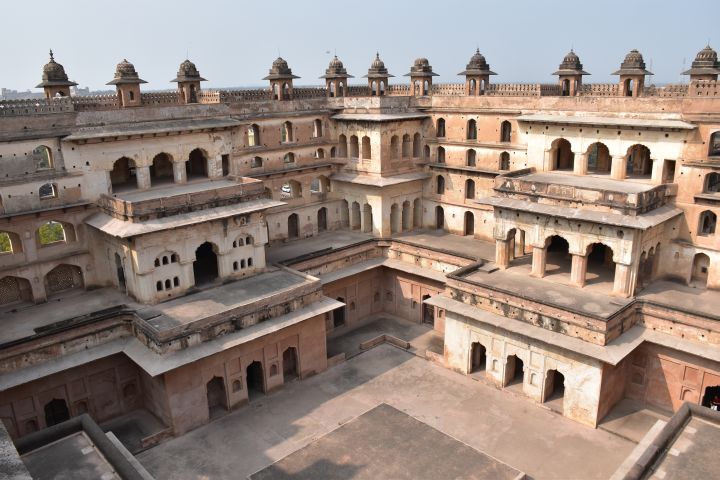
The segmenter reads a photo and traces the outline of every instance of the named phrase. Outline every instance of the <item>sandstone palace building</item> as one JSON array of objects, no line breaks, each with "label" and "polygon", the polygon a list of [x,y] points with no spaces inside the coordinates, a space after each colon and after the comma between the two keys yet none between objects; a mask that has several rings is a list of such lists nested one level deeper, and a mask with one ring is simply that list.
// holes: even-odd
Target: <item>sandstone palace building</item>
[{"label": "sandstone palace building", "polygon": [[[164,424],[161,433],[142,440],[146,446],[205,424],[218,413],[237,408],[294,380],[302,381],[342,360],[328,353],[327,341],[372,319],[395,317],[433,328],[442,346],[425,357],[461,374],[479,376],[501,388],[513,386],[532,402],[555,401],[564,416],[593,428],[623,398],[671,412],[685,402],[706,405],[720,392],[720,137],[720,61],[709,45],[697,54],[685,84],[654,86],[640,51],[630,51],[615,71],[617,83],[592,84],[576,52],[566,54],[549,84],[499,84],[485,56],[474,52],[456,84],[437,84],[431,63],[423,57],[393,76],[377,54],[366,72],[349,72],[336,56],[321,77],[324,87],[302,88],[285,59],[274,60],[262,89],[208,90],[195,63],[180,63],[172,92],[143,92],[141,73],[125,59],[108,80],[116,95],[72,96],[69,75],[51,54],[39,84],[46,99],[0,101],[0,417],[14,440],[86,412],[99,423],[141,409]],[[391,82],[404,74],[410,83]]]}]

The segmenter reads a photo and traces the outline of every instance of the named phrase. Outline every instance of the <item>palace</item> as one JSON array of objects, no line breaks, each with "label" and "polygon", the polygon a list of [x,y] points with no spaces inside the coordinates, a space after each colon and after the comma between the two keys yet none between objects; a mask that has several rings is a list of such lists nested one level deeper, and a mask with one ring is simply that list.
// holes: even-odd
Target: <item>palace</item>
[{"label": "palace", "polygon": [[328,349],[328,341],[378,318],[398,318],[433,329],[442,347],[423,353],[430,360],[462,374],[480,376],[502,388],[513,387],[534,402],[554,401],[562,415],[593,428],[623,398],[672,413],[685,402],[707,406],[720,389],[720,234],[716,230],[720,201],[720,61],[709,45],[698,53],[685,84],[654,86],[641,54],[632,49],[617,69],[618,83],[592,85],[576,52],[565,55],[551,84],[501,84],[479,50],[472,55],[457,84],[434,84],[435,73],[427,58],[418,58],[409,69],[407,84],[390,84],[391,73],[377,54],[359,86],[336,56],[326,68],[323,88],[302,88],[285,59],[275,59],[266,77],[270,88],[251,90],[206,90],[196,64],[181,62],[172,92],[145,93],[138,70],[127,60],[120,61],[110,82],[118,93],[105,96],[70,96],[71,79],[51,54],[40,83],[46,99],[0,101],[0,417],[13,440],[85,413],[99,423],[142,409],[163,423],[159,432],[142,439],[144,448],[191,430],[292,380],[308,378],[344,360]]}]

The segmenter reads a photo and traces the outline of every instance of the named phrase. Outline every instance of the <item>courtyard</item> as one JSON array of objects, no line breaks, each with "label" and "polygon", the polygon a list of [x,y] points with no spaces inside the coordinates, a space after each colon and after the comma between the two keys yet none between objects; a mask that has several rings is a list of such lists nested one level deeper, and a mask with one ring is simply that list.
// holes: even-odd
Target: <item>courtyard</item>
[{"label": "courtyard", "polygon": [[[273,467],[274,477],[259,476],[255,478],[306,478],[282,474],[282,469],[318,465],[345,478],[367,478],[371,468],[363,460],[365,452],[372,451],[373,443],[381,450],[390,447],[392,436],[371,434],[372,422],[354,423],[365,426],[362,434],[350,435],[339,429],[384,403],[420,422],[419,431],[427,427],[473,449],[534,479],[608,479],[634,447],[635,443],[602,429],[592,429],[573,422],[526,398],[445,369],[412,354],[387,344],[382,344],[314,377],[288,384],[273,394],[255,399],[249,404],[187,434],[140,453],[137,458],[158,479],[185,479],[246,478],[287,457]],[[440,453],[455,442],[442,440],[435,445]],[[425,445],[416,451],[418,457],[433,451],[433,445]],[[387,466],[387,473],[404,471],[395,464]],[[438,478],[437,470],[427,470],[427,478]],[[414,451],[411,442],[406,447]]]}]

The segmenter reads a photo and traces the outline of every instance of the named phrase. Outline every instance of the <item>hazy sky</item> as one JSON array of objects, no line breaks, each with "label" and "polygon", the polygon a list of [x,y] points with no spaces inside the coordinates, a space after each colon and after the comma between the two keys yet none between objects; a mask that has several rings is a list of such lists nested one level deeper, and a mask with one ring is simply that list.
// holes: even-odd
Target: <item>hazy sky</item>
[{"label": "hazy sky", "polygon": [[495,82],[555,82],[554,72],[571,45],[579,55],[591,82],[614,82],[612,75],[629,49],[639,48],[654,76],[651,83],[681,82],[680,72],[708,42],[720,49],[720,38],[711,38],[717,27],[717,1],[699,0],[690,3],[664,0],[525,1],[437,0],[333,1],[299,0],[252,1],[186,0],[161,1],[145,0],[36,0],[32,1],[2,0],[3,34],[0,43],[0,87],[22,90],[33,87],[41,80],[41,71],[51,47],[73,81],[98,90],[113,77],[115,65],[125,57],[133,63],[149,89],[174,88],[170,82],[187,52],[207,81],[203,87],[220,87],[266,85],[262,79],[279,52],[300,78],[297,85],[316,85],[335,51],[355,79],[350,83],[361,83],[377,49],[397,82],[408,82],[403,77],[416,57],[426,56],[439,76],[435,82],[456,82],[477,45],[497,74]]}]

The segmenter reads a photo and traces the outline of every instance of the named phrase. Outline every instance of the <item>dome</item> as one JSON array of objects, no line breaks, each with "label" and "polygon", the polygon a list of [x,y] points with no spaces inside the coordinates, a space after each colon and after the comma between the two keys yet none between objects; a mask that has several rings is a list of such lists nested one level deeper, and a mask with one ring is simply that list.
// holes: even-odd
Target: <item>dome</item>
[{"label": "dome", "polygon": [[576,54],[572,48],[569,53],[565,55],[565,56],[562,62],[559,66],[559,70],[552,75],[589,75],[589,73],[583,70],[583,66],[577,54]]},{"label": "dome", "polygon": [[377,51],[376,56],[368,70],[368,74],[363,77],[366,78],[386,78],[393,77],[393,75],[389,74],[387,69],[384,63],[379,56],[379,52]]},{"label": "dome", "polygon": [[35,88],[39,88],[49,86],[73,86],[78,84],[69,80],[63,66],[55,61],[52,50],[50,50],[50,61],[43,67],[42,82]]},{"label": "dome", "polygon": [[293,75],[291,70],[286,60],[281,57],[279,57],[273,61],[271,68],[268,75],[262,79],[266,80],[285,79],[289,79],[300,78],[300,77]]},{"label": "dome", "polygon": [[175,82],[202,81],[206,81],[206,79],[202,78],[195,64],[188,59],[187,59],[180,64],[177,74],[177,77],[170,81]]},{"label": "dome", "polygon": [[692,62],[691,69],[682,73],[686,75],[717,75],[720,71],[720,63],[718,60],[717,52],[708,45],[697,53],[695,60]]},{"label": "dome", "polygon": [[117,64],[114,79],[106,84],[109,85],[130,84],[148,83],[141,79],[140,79],[133,64],[127,61],[127,59],[123,59],[120,63]]},{"label": "dome", "polygon": [[457,75],[495,75],[495,72],[492,72],[484,56],[480,53],[478,48],[475,53],[471,57],[469,62],[466,66],[466,70]]},{"label": "dome", "polygon": [[325,74],[319,78],[333,79],[331,78],[354,78],[348,74],[341,60],[335,55],[331,60]]},{"label": "dome", "polygon": [[432,71],[432,68],[427,58],[420,57],[415,60],[410,72],[404,76],[425,77],[437,76],[437,74]]},{"label": "dome", "polygon": [[646,66],[642,54],[637,50],[633,48],[625,57],[623,62],[622,62],[620,70],[613,73],[613,75],[652,75],[652,73],[646,70]]}]

